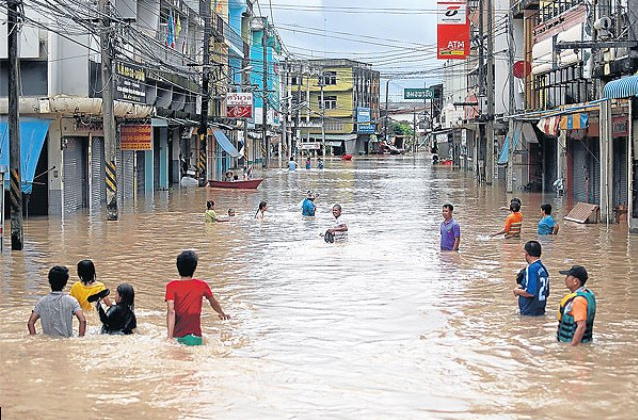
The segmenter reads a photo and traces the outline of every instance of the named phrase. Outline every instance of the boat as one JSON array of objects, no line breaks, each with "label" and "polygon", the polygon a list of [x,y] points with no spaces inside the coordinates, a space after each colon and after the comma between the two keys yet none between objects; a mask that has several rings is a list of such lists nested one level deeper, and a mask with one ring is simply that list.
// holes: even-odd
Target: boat
[{"label": "boat", "polygon": [[254,179],[245,180],[229,181],[225,181],[209,180],[209,186],[213,188],[236,189],[256,189],[264,179],[258,178]]},{"label": "boat", "polygon": [[351,161],[353,156],[349,154],[346,154],[341,157],[341,160],[347,161]]}]

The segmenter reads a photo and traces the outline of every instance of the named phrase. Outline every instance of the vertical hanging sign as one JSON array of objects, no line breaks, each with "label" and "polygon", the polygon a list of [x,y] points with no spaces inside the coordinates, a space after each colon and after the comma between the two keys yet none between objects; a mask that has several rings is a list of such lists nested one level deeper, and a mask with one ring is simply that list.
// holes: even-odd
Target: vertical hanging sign
[{"label": "vertical hanging sign", "polygon": [[469,22],[467,18],[466,7],[465,1],[446,1],[437,1],[437,58],[446,60],[449,59],[466,59],[469,55],[470,49]]}]

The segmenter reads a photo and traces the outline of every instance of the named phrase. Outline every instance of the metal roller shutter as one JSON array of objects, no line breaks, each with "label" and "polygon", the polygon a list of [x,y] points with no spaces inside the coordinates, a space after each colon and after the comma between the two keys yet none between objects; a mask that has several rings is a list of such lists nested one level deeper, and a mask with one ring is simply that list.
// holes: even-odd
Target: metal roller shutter
[{"label": "metal roller shutter", "polygon": [[613,142],[613,201],[612,206],[615,207],[620,205],[627,206],[628,202],[627,156],[627,138],[616,138]]},{"label": "metal roller shutter", "polygon": [[134,196],[134,171],[135,167],[134,164],[135,156],[134,151],[125,150],[117,153],[116,162],[116,167],[118,187],[118,200],[121,201],[127,199],[132,199]]},{"label": "metal roller shutter", "polygon": [[136,172],[137,178],[137,192],[143,195],[145,191],[145,151],[139,151],[134,153],[138,154],[137,155],[137,174]]},{"label": "metal roller shutter", "polygon": [[63,161],[64,171],[63,179],[64,185],[64,213],[71,213],[86,207],[86,199],[87,169],[83,139],[72,137],[70,138],[65,138],[66,144]]},{"label": "metal roller shutter", "polygon": [[572,146],[572,186],[573,190],[572,195],[577,202],[588,202],[587,192],[588,193],[587,179],[588,175],[587,164],[587,155],[588,153],[582,140],[573,140],[571,144]]},{"label": "metal roller shutter", "polygon": [[590,182],[590,203],[600,205],[600,194],[601,190],[600,185],[601,181],[600,170],[600,161],[599,142],[597,138],[589,139],[589,151],[588,151],[590,178],[593,182]]},{"label": "metal roller shutter", "polygon": [[153,169],[153,187],[154,191],[160,190],[160,154],[159,136],[155,137],[153,156],[154,156],[153,161],[154,168]]},{"label": "metal roller shutter", "polygon": [[92,172],[91,176],[92,180],[92,192],[91,190],[92,204],[95,207],[99,207],[102,203],[106,202],[106,187],[105,178],[104,155],[104,142],[102,137],[93,137],[92,142],[92,149],[91,158]]}]

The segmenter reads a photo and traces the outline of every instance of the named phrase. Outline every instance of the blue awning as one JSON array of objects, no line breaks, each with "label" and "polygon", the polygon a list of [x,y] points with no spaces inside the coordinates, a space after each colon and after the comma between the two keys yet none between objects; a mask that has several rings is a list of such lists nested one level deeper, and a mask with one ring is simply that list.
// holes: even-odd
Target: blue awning
[{"label": "blue awning", "polygon": [[605,85],[604,90],[604,94],[605,98],[609,99],[622,98],[627,98],[633,96],[638,96],[638,75],[636,75],[627,77],[611,81]]},{"label": "blue awning", "polygon": [[508,164],[509,158],[509,154],[510,140],[513,135],[513,150],[515,151],[517,146],[519,142],[520,136],[523,127],[519,124],[515,124],[514,128],[513,133],[509,132],[507,134],[500,152],[497,164],[504,165]]},{"label": "blue awning", "polygon": [[[31,118],[20,118],[20,143],[21,169],[21,178],[22,192],[27,194],[31,193],[36,168],[40,155],[48,130],[51,120]],[[9,152],[10,148],[8,123],[6,118],[0,118],[0,164],[9,166],[10,161]],[[5,189],[10,189],[8,179],[5,183]]]},{"label": "blue awning", "polygon": [[239,151],[234,147],[230,141],[222,131],[218,129],[214,129],[213,134],[217,142],[226,152],[230,154],[231,157],[235,158],[240,157]]}]

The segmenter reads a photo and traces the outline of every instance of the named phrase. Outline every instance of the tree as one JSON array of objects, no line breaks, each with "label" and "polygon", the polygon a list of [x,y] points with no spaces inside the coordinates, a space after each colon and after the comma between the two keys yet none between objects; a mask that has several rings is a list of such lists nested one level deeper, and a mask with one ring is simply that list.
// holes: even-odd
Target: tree
[{"label": "tree", "polygon": [[398,122],[395,122],[390,125],[390,129],[391,131],[394,135],[405,136],[412,136],[413,134],[413,128],[411,123],[407,121],[402,121]]}]

